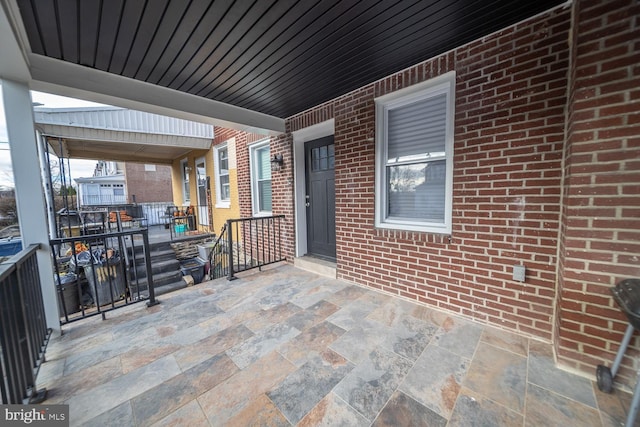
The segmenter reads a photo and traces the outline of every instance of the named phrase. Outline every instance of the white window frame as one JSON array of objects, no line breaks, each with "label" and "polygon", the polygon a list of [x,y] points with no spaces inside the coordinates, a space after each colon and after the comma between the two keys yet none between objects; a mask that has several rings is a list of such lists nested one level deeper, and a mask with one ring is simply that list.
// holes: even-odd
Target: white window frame
[{"label": "white window frame", "polygon": [[227,174],[230,178],[230,159],[229,146],[227,142],[225,142],[213,148],[214,165],[216,202],[215,208],[230,208],[231,202],[231,182],[229,178],[229,199],[221,199],[222,191],[222,184],[220,178],[222,176],[220,167],[219,162],[219,152],[225,149],[227,150],[227,163],[228,165]]},{"label": "white window frame", "polygon": [[189,171],[187,171],[188,163],[188,159],[184,158],[186,159],[181,160],[180,164],[182,189],[182,196],[184,204],[187,205],[190,203],[190,186]]},{"label": "white window frame", "polygon": [[[259,210],[259,202],[258,198],[259,194],[258,187],[257,164],[256,155],[257,151],[266,147],[270,147],[270,140],[266,139],[253,144],[249,146],[250,169],[252,204],[252,211],[254,216],[271,216],[273,211],[263,211]],[[271,178],[270,182],[273,182],[273,178]]]},{"label": "white window frame", "polygon": [[[375,99],[376,115],[376,142],[375,187],[376,200],[375,209],[375,224],[377,228],[424,232],[442,234],[451,234],[452,226],[453,172],[454,125],[455,85],[455,72],[450,72],[443,75],[419,84],[379,97]],[[447,94],[446,106],[445,153],[446,174],[445,179],[445,204],[444,221],[440,222],[408,220],[402,220],[387,218],[387,164],[388,160],[387,137],[388,111],[397,108],[438,95]]]}]

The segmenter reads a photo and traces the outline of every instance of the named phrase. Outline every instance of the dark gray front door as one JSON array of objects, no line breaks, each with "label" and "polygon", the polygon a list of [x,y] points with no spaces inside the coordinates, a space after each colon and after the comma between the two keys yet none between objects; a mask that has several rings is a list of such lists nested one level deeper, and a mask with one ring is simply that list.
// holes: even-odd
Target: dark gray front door
[{"label": "dark gray front door", "polygon": [[334,139],[332,135],[305,143],[306,192],[307,234],[307,250],[309,254],[335,259],[336,255],[335,222],[335,189],[334,166]]}]

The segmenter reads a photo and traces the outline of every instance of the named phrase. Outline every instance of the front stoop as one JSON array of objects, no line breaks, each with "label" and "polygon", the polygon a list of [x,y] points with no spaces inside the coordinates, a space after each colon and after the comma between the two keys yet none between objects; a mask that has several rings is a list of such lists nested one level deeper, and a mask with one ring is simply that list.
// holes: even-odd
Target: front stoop
[{"label": "front stoop", "polygon": [[296,257],[294,260],[294,266],[301,269],[320,275],[334,279],[338,278],[337,277],[337,269],[336,262],[332,262],[327,260],[309,256],[305,256],[301,257]]}]

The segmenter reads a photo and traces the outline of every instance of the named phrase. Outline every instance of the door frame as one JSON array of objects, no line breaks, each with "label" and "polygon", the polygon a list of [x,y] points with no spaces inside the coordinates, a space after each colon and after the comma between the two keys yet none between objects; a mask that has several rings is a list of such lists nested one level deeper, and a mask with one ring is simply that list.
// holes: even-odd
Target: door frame
[{"label": "door frame", "polygon": [[305,198],[306,192],[305,163],[304,143],[310,141],[327,136],[334,135],[335,123],[334,118],[330,120],[292,132],[293,140],[294,174],[295,214],[295,234],[296,238],[295,247],[295,256],[300,257],[307,254],[307,228]]},{"label": "door frame", "polygon": [[[197,212],[198,216],[197,220],[199,225],[209,226],[209,210],[208,203],[206,195],[207,187],[206,181],[207,173],[207,167],[206,156],[202,156],[195,159],[194,163],[196,175],[196,192]],[[204,164],[204,170],[205,184],[204,188],[205,192],[204,200],[201,200],[200,187],[198,172],[198,168],[197,167],[198,163]]]}]

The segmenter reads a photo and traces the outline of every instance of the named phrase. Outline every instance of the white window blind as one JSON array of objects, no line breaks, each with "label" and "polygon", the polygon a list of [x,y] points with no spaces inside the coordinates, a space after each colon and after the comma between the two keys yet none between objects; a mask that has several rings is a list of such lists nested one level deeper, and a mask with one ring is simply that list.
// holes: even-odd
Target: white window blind
[{"label": "white window blind", "polygon": [[389,110],[387,125],[388,129],[387,144],[388,149],[387,162],[388,201],[387,218],[443,222],[445,207],[445,185],[446,165],[444,160],[446,139],[446,93],[435,96],[397,108]]},{"label": "white window blind", "polygon": [[454,73],[449,74],[425,83],[376,99],[376,227],[439,232],[451,232],[452,178]]}]

